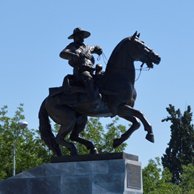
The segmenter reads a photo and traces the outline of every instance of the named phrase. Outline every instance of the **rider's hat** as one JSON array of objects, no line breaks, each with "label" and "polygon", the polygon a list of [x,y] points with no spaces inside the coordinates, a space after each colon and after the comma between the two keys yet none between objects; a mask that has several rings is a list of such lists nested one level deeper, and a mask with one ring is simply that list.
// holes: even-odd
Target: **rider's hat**
[{"label": "rider's hat", "polygon": [[90,36],[90,32],[83,30],[80,28],[76,28],[73,30],[73,34],[68,37],[68,39],[73,39],[76,35],[80,34],[84,37],[82,38],[86,38]]}]

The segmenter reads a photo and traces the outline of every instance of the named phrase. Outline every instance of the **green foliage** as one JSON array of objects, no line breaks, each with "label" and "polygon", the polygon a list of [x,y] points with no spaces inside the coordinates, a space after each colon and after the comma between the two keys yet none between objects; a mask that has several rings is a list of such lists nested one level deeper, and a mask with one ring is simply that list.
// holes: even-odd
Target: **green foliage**
[{"label": "green foliage", "polygon": [[182,189],[184,194],[194,194],[194,166],[193,164],[189,164],[185,166],[183,166],[183,172],[181,176],[181,181],[180,185]]},{"label": "green foliage", "polygon": [[160,170],[161,172],[160,168],[158,168],[157,164],[154,160],[150,160],[148,165],[144,168],[142,174],[143,172],[143,183],[144,193],[149,193],[150,191],[154,191],[156,187],[158,180],[159,182],[160,176]]},{"label": "green foliage", "polygon": [[15,143],[16,149],[16,174],[22,171],[36,166],[44,162],[48,161],[49,157],[50,157],[48,151],[47,151],[38,137],[38,132],[32,129],[30,131],[27,127],[22,129],[19,125],[19,122],[25,119],[23,107],[23,104],[20,104],[16,111],[14,116],[12,118],[7,116],[8,114],[8,107],[6,106],[2,107],[0,111],[0,170],[0,179],[4,179],[8,177],[12,176],[13,166],[13,147]]},{"label": "green foliage", "polygon": [[183,171],[181,175],[181,183],[178,185],[174,183],[171,182],[172,177],[172,173],[167,169],[163,169],[160,163],[160,159],[156,158],[155,160],[150,160],[148,164],[143,170],[143,182],[144,194],[194,194],[194,168],[193,164],[184,165],[183,167]]},{"label": "green foliage", "polygon": [[178,184],[182,181],[180,177],[183,171],[183,165],[188,165],[188,164],[193,162],[193,155],[194,133],[194,126],[191,124],[192,120],[191,106],[188,106],[186,111],[182,115],[180,109],[176,110],[174,106],[170,105],[168,105],[170,106],[166,109],[170,116],[169,116],[161,121],[169,121],[172,123],[170,127],[171,129],[171,138],[167,148],[166,149],[166,153],[163,155],[162,160],[163,167],[169,169],[169,170],[172,174],[172,183],[174,183]]},{"label": "green foliage", "polygon": [[143,182],[144,194],[182,194],[181,189],[180,187],[170,182],[171,178],[171,173],[167,170],[163,170],[160,163],[160,159],[158,158],[154,159],[156,160],[150,160],[148,164],[143,170]]}]

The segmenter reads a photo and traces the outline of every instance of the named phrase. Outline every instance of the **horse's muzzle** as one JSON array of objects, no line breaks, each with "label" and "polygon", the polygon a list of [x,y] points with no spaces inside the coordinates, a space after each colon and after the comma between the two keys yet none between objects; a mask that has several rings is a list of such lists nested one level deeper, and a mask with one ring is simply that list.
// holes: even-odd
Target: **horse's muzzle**
[{"label": "horse's muzzle", "polygon": [[159,64],[161,60],[160,56],[158,55],[153,54],[153,55],[149,57],[148,61],[146,63],[148,68],[153,68],[154,66],[154,64]]},{"label": "horse's muzzle", "polygon": [[155,57],[155,61],[153,61],[153,63],[158,64],[160,63],[161,59],[159,55],[156,55]]}]

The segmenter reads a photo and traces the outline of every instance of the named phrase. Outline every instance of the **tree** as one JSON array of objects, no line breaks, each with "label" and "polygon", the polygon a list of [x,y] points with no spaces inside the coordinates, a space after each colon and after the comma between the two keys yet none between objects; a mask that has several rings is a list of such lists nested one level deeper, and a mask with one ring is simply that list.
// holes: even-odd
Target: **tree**
[{"label": "tree", "polygon": [[181,189],[180,187],[170,182],[171,176],[171,174],[167,169],[163,170],[160,163],[160,159],[159,158],[155,158],[155,160],[150,160],[148,164],[143,170],[143,186],[144,194],[182,194]]},{"label": "tree", "polygon": [[187,166],[183,166],[183,173],[181,175],[181,181],[180,185],[184,194],[193,194],[194,192],[194,165],[192,164],[188,164]]},{"label": "tree", "polygon": [[25,119],[24,112],[22,103],[20,104],[16,111],[14,116],[12,118],[7,116],[8,112],[8,107],[6,106],[2,107],[0,111],[0,179],[4,179],[13,175],[13,149],[14,143],[16,148],[16,174],[22,171],[36,166],[44,162],[49,161],[49,153],[46,147],[42,143],[39,138],[37,131],[32,129],[30,131],[27,127],[25,128],[20,128],[18,124],[20,121]]},{"label": "tree", "polygon": [[172,175],[170,171],[166,168],[167,169],[163,169],[160,162],[160,158],[155,158],[155,160],[150,160],[148,164],[143,170],[143,182],[144,194],[193,194],[194,192],[194,166],[191,164],[185,165],[187,166],[183,166],[183,171],[181,175],[181,183],[178,185],[174,183],[171,182]]},{"label": "tree", "polygon": [[169,121],[172,123],[170,127],[171,129],[171,138],[167,148],[166,149],[165,153],[162,158],[162,161],[163,167],[168,169],[172,174],[172,183],[180,184],[181,180],[181,175],[183,172],[183,165],[187,165],[191,163],[193,163],[193,156],[194,134],[194,127],[192,123],[191,125],[192,119],[191,106],[188,106],[186,111],[182,114],[181,113],[180,108],[176,110],[174,106],[170,105],[166,109],[170,116],[169,116],[161,121],[165,122],[163,121]]}]

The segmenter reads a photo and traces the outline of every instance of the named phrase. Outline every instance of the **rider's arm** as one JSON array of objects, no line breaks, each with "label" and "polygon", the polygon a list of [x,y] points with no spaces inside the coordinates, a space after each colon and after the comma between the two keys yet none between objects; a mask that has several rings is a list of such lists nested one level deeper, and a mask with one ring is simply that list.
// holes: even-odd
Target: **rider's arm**
[{"label": "rider's arm", "polygon": [[59,55],[61,58],[69,60],[74,60],[74,59],[79,57],[80,56],[74,53],[69,49],[65,49],[61,51]]},{"label": "rider's arm", "polygon": [[95,53],[99,55],[101,55],[103,51],[101,47],[99,46],[93,46],[91,49],[91,53]]}]

